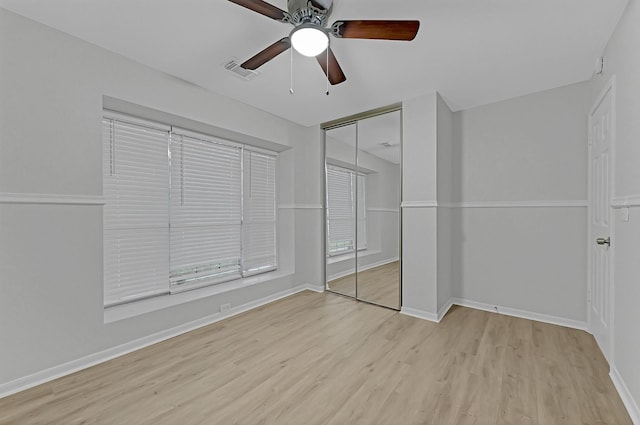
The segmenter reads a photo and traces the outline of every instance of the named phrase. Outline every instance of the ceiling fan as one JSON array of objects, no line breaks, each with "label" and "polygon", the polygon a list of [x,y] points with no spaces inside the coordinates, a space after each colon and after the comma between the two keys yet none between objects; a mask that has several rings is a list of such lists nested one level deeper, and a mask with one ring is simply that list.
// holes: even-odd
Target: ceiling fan
[{"label": "ceiling fan", "polygon": [[295,50],[306,56],[316,58],[331,84],[335,85],[346,81],[346,77],[329,45],[329,39],[328,34],[338,38],[370,39],[412,41],[417,34],[421,22],[414,20],[343,20],[335,21],[330,27],[326,29],[327,21],[332,11],[333,0],[288,0],[288,12],[262,0],[228,0],[234,3],[278,21],[295,25],[288,37],[284,37],[241,64],[242,69],[255,70],[293,46]]}]

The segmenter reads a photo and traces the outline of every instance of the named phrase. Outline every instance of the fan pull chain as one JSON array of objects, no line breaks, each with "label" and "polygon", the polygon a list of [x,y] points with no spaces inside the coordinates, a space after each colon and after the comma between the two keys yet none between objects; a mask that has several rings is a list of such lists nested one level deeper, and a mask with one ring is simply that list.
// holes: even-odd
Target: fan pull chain
[{"label": "fan pull chain", "polygon": [[327,69],[326,76],[326,93],[327,97],[330,93],[329,90],[329,46],[328,44],[326,51],[326,71]]},{"label": "fan pull chain", "polygon": [[290,49],[290,90],[289,90],[291,95],[294,95],[293,82],[293,54],[294,56],[293,50],[295,49],[291,48]]}]

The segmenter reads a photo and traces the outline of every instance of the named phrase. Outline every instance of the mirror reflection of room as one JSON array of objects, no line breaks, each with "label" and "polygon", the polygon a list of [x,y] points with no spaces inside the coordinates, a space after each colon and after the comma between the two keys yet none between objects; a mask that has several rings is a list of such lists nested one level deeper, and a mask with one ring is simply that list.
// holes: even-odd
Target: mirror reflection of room
[{"label": "mirror reflection of room", "polygon": [[354,201],[356,197],[356,184],[353,180],[356,173],[356,149],[357,123],[328,130],[326,134],[326,255],[327,290],[351,297],[356,297],[356,206]]},{"label": "mirror reflection of room", "polygon": [[346,126],[326,131],[327,247],[327,289],[368,302],[396,309],[400,309],[400,267],[399,263],[401,170],[400,165],[401,152],[400,145],[400,110],[366,119]]},{"label": "mirror reflection of room", "polygon": [[358,169],[366,171],[362,180],[362,190],[358,190],[358,196],[364,198],[362,213],[359,209],[357,225],[358,240],[357,275],[357,299],[397,309],[400,309],[400,269],[399,265],[400,241],[401,148],[400,110],[358,121]]}]

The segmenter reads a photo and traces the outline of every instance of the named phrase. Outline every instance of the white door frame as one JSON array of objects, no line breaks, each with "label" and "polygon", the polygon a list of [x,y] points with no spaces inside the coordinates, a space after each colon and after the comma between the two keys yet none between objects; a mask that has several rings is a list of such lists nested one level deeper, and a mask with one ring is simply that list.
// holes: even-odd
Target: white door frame
[{"label": "white door frame", "polygon": [[592,188],[592,156],[590,147],[592,142],[592,122],[593,116],[607,94],[611,91],[611,165],[609,171],[610,186],[609,207],[611,212],[610,229],[611,244],[609,248],[609,304],[608,309],[609,315],[608,356],[607,360],[612,368],[614,357],[614,324],[615,272],[614,268],[616,239],[614,210],[612,210],[612,200],[615,196],[616,140],[616,77],[614,74],[604,86],[590,110],[588,117],[588,186],[587,251],[587,316],[589,331],[593,334],[592,319],[592,296],[591,292],[592,282],[592,257],[591,252],[592,246],[595,242],[592,238],[592,213],[593,209]]}]

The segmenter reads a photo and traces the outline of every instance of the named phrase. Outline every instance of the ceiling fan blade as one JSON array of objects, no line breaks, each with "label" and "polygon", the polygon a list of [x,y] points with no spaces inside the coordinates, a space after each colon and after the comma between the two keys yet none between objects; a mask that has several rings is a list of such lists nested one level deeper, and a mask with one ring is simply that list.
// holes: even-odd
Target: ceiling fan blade
[{"label": "ceiling fan blade", "polygon": [[292,46],[288,37],[285,37],[266,48],[249,59],[240,65],[243,69],[255,70],[266,63],[287,50]]},{"label": "ceiling fan blade", "polygon": [[421,22],[414,20],[406,20],[402,21],[396,20],[351,20],[349,21],[336,21],[332,26],[332,31],[333,35],[339,38],[374,39],[412,41],[416,36]]},{"label": "ceiling fan blade", "polygon": [[[336,85],[346,81],[346,77],[339,64],[335,56],[330,47],[316,57],[325,74],[328,78],[331,85]],[[327,51],[329,55],[328,59],[328,72],[327,69]]]},{"label": "ceiling fan blade", "polygon": [[286,15],[285,11],[262,0],[228,0],[231,2],[239,5],[261,14],[278,21],[285,21],[285,17]]}]

